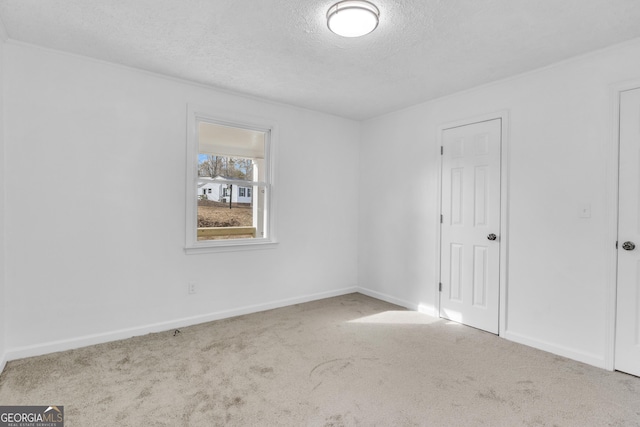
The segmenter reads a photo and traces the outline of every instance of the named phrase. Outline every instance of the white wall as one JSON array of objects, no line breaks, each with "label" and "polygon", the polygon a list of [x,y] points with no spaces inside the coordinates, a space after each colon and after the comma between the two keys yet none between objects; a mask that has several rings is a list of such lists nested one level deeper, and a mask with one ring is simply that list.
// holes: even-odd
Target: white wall
[{"label": "white wall", "polygon": [[[357,280],[357,203],[359,122],[225,93],[113,65],[10,42],[6,46],[5,83],[6,99],[6,218],[8,326],[7,347],[11,358],[51,351],[297,302],[356,290]],[[192,255],[184,254],[186,118],[188,102],[277,121],[278,128],[276,182],[278,236],[280,243],[276,249]],[[149,176],[165,197],[149,198]],[[198,295],[187,295],[187,281],[198,281]]]},{"label": "white wall", "polygon": [[[510,194],[509,263],[506,337],[603,367],[607,352],[607,291],[612,245],[607,215],[611,199],[607,184],[607,161],[612,146],[610,84],[640,77],[640,40],[514,78],[373,119],[363,123],[234,95],[117,66],[10,42],[3,45],[4,101],[4,209],[5,277],[0,333],[0,352],[12,359],[351,291],[358,285],[369,294],[427,311],[435,309],[437,274],[438,165],[437,128],[442,124],[504,109],[509,109]],[[192,103],[276,120],[280,129],[276,189],[279,194],[295,194],[296,198],[280,198],[277,206],[279,246],[274,250],[184,255],[186,103]],[[148,200],[148,177],[166,191],[164,199]],[[592,218],[578,218],[578,207],[590,202]],[[187,281],[198,281],[198,295],[187,295]]]},{"label": "white wall", "polygon": [[[437,127],[447,123],[505,109],[509,110],[510,197],[508,271],[505,337],[602,367],[607,365],[610,314],[609,309],[614,238],[610,233],[611,199],[608,160],[613,153],[611,84],[640,77],[640,39],[547,68],[367,121],[363,124],[360,163],[359,283],[368,293],[409,306],[431,311],[436,307],[438,200],[438,170],[440,162]],[[393,166],[392,173],[400,182],[388,181],[379,171],[380,165]],[[591,204],[591,219],[579,218],[578,211],[581,204]]]},{"label": "white wall", "polygon": [[4,173],[5,169],[4,158],[4,122],[3,118],[4,90],[3,81],[5,64],[4,59],[4,47],[5,43],[4,30],[0,21],[0,371],[1,373],[6,362],[6,317],[7,303],[5,297],[5,231],[4,223],[5,208],[4,198],[5,178]]}]

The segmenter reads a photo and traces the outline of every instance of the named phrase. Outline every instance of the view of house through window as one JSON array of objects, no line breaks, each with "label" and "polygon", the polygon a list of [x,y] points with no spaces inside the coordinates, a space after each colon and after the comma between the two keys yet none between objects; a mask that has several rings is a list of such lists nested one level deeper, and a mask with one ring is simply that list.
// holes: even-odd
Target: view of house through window
[{"label": "view of house through window", "polygon": [[267,237],[266,220],[267,176],[265,156],[266,140],[266,132],[200,121],[198,125],[198,165],[196,190],[197,198],[197,240],[244,239],[262,238]]}]

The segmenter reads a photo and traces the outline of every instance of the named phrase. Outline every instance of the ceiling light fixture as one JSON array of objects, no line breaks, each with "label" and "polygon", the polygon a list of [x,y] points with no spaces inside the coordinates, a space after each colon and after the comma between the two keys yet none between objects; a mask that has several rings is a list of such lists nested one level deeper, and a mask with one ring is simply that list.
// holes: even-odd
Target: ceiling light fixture
[{"label": "ceiling light fixture", "polygon": [[327,13],[327,24],[329,29],[336,34],[345,37],[359,37],[370,33],[378,26],[380,13],[377,7],[368,1],[360,0],[345,0],[337,3],[330,7]]}]

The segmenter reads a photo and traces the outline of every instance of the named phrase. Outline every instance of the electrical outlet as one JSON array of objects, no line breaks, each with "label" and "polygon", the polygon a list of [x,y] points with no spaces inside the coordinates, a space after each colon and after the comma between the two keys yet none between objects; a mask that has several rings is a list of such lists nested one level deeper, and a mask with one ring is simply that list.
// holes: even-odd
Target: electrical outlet
[{"label": "electrical outlet", "polygon": [[189,282],[188,285],[188,294],[196,294],[196,287],[197,283],[195,282]]},{"label": "electrical outlet", "polygon": [[591,216],[591,205],[587,203],[580,205],[579,210],[579,217],[582,218],[590,218]]}]

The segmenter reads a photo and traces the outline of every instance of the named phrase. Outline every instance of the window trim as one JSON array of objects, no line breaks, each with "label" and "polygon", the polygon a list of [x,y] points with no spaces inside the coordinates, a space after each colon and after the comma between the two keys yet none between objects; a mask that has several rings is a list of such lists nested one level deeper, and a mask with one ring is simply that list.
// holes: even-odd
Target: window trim
[{"label": "window trim", "polygon": [[[274,172],[275,166],[274,154],[278,135],[275,121],[243,114],[231,114],[227,111],[222,112],[216,109],[188,104],[187,110],[186,190],[185,199],[186,210],[185,229],[185,250],[186,254],[213,252],[239,251],[272,248],[277,246],[275,213],[276,199]],[[265,205],[266,216],[265,225],[268,237],[262,238],[197,241],[197,190],[199,141],[198,136],[198,123],[202,121],[215,124],[257,131],[265,133],[265,149],[266,183],[259,183],[267,189]]]}]

